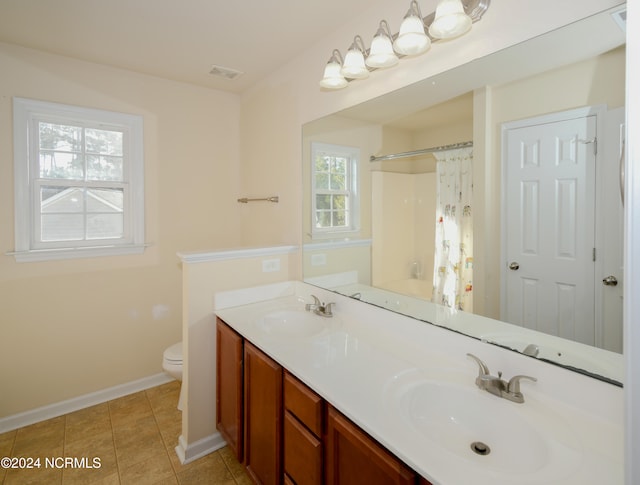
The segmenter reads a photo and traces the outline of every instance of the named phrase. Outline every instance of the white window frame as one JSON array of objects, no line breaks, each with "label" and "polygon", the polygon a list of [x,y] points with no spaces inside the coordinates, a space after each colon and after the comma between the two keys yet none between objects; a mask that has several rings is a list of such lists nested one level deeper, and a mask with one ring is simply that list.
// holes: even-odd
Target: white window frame
[{"label": "white window frame", "polygon": [[[360,148],[317,142],[311,142],[311,178],[310,182],[311,186],[311,233],[313,238],[327,238],[338,235],[343,236],[353,233],[357,233],[360,228],[360,209],[359,192],[358,169],[361,153]],[[349,225],[342,228],[333,227],[321,228],[317,228],[315,223],[317,210],[316,205],[315,166],[315,162],[318,152],[328,153],[332,155],[348,158],[349,160],[347,171],[347,190],[345,191],[349,196]]]},{"label": "white window frame", "polygon": [[[18,262],[38,261],[142,253],[146,246],[144,242],[144,167],[143,144],[143,120],[142,116],[13,97],[14,125],[15,227],[15,251],[11,253]],[[40,219],[39,186],[46,181],[40,180],[38,136],[38,125],[40,121],[111,130],[123,132],[123,181],[116,184],[108,182],[93,184],[98,187],[118,186],[124,193],[124,222],[122,238],[75,241],[56,241],[48,242],[40,240],[38,226]]]}]

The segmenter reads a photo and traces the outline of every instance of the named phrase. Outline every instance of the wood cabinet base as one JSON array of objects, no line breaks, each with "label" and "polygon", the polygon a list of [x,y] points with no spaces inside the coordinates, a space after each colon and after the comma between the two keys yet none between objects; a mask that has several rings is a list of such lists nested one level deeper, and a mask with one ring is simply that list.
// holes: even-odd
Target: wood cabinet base
[{"label": "wood cabinet base", "polygon": [[388,485],[392,484],[403,485],[415,485],[418,476],[409,468],[330,405],[328,411],[326,446],[326,475],[328,484],[353,485]]},{"label": "wood cabinet base", "polygon": [[244,377],[245,454],[245,463],[248,473],[255,482],[266,485],[276,485],[282,482],[282,415],[283,411],[282,398],[282,367],[249,342],[245,342],[244,349]]}]

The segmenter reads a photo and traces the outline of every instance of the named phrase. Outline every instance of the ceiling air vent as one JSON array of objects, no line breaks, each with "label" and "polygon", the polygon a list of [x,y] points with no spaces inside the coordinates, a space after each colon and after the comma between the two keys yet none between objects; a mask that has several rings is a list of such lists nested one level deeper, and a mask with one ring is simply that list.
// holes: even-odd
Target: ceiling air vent
[{"label": "ceiling air vent", "polygon": [[622,31],[626,33],[626,25],[627,13],[626,8],[624,8],[617,11],[611,13],[612,18],[621,29]]},{"label": "ceiling air vent", "polygon": [[243,72],[222,66],[214,65],[211,69],[209,73],[212,75],[220,77],[225,79],[232,80],[238,77],[243,74]]}]

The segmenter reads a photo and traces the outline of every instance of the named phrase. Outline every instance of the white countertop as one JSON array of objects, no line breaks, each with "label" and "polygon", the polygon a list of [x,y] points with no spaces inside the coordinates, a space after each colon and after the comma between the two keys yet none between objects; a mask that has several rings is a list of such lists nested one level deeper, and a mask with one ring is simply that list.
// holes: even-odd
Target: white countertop
[{"label": "white countertop", "polygon": [[[482,484],[490,485],[543,484],[572,485],[623,484],[622,390],[617,387],[424,323],[301,283],[294,283],[216,294],[216,314],[228,324],[305,383],[422,476],[439,485]],[[532,435],[555,436],[551,444],[515,435],[511,449],[501,449],[499,445],[487,456],[461,452],[450,440],[446,427],[429,440],[405,411],[412,405],[401,394],[420,380],[454,388],[462,397],[469,396],[486,410],[487,433],[508,428],[518,434],[518,423],[532,424],[536,430]],[[333,318],[323,318],[327,328],[313,335],[282,336],[264,326],[263,316],[286,310],[304,310],[304,302],[311,302],[310,293],[325,301],[336,301]],[[521,381],[526,403],[518,404],[499,398],[477,388],[474,383],[479,368],[466,352],[471,352],[487,362],[493,374],[502,369],[507,380],[515,374],[528,374],[539,378],[537,383]],[[515,448],[518,443],[529,451],[521,453]]]}]

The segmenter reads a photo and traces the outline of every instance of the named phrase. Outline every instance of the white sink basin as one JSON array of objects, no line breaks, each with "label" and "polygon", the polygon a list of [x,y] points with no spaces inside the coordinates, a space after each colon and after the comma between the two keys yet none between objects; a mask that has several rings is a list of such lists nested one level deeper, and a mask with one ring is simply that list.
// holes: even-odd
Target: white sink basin
[{"label": "white sink basin", "polygon": [[[540,406],[526,401],[526,390],[523,385],[525,403],[519,404],[494,396],[471,385],[467,386],[421,378],[417,372],[410,377],[402,376],[387,387],[391,392],[390,403],[400,415],[408,426],[434,445],[478,465],[482,470],[501,475],[537,476],[542,480],[560,477],[579,466],[581,453],[579,444],[568,428],[552,413],[540,412]],[[473,382],[474,377],[469,375],[469,380]]]},{"label": "white sink basin", "polygon": [[549,449],[546,439],[528,422],[507,406],[503,405],[489,395],[485,396],[474,391],[459,387],[429,382],[424,382],[414,387],[402,397],[402,407],[407,411],[409,420],[416,426],[417,430],[426,436],[438,439],[443,446],[461,456],[485,456],[487,466],[496,467],[506,471],[527,473],[539,469],[549,461]]},{"label": "white sink basin", "polygon": [[290,310],[286,309],[272,312],[259,319],[257,322],[258,327],[268,335],[276,337],[301,338],[313,336],[318,334],[329,328],[335,327],[336,321],[336,317],[323,317],[307,311],[299,310]]}]

